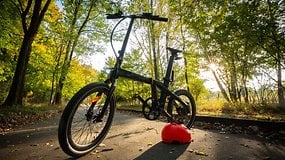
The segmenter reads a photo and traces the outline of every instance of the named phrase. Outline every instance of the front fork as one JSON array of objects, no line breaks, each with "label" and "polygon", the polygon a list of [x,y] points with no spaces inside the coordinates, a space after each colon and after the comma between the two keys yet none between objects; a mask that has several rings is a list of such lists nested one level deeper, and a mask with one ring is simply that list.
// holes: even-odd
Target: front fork
[{"label": "front fork", "polygon": [[[110,88],[105,102],[102,108],[102,109],[98,115],[96,115],[96,118],[95,116],[93,121],[96,122],[102,122],[102,119],[105,113],[110,102],[113,95],[114,91],[116,87],[116,82],[115,82],[113,83],[112,83]],[[102,93],[101,93],[97,93],[100,94],[101,97]],[[106,81],[105,82],[106,84]]]}]

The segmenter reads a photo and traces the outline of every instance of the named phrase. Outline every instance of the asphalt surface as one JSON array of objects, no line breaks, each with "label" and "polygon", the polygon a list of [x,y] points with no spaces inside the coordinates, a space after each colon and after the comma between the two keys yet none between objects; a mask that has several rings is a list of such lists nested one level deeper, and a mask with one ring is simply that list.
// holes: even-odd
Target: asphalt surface
[{"label": "asphalt surface", "polygon": [[[95,159],[106,160],[128,160],[132,159],[139,160],[173,160],[177,159],[184,160],[197,160],[201,159],[206,160],[224,160],[232,159],[253,160],[280,160],[285,159],[285,146],[283,141],[264,138],[255,135],[233,134],[228,134],[214,130],[206,130],[198,128],[194,128],[190,130],[192,136],[193,142],[188,144],[165,144],[161,142],[160,134],[165,123],[160,121],[149,121],[136,115],[131,115],[131,113],[120,112],[116,112],[113,124],[107,136],[100,146],[90,153],[78,159],[83,160]],[[41,159],[54,160],[74,159],[64,153],[59,146],[57,138],[58,117],[44,121],[40,121],[33,124],[21,127],[7,133],[0,135],[0,160],[26,160]]]}]

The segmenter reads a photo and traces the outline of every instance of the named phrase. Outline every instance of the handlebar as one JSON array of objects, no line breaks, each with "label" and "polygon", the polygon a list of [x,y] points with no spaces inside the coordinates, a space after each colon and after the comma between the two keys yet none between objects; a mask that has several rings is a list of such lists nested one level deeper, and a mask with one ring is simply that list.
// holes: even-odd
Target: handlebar
[{"label": "handlebar", "polygon": [[136,19],[137,18],[141,19],[145,19],[157,21],[167,22],[168,20],[168,18],[161,17],[157,15],[153,15],[152,13],[145,13],[138,15],[123,15],[122,12],[117,12],[119,13],[111,14],[107,14],[107,19],[115,19],[128,18],[132,18]]}]

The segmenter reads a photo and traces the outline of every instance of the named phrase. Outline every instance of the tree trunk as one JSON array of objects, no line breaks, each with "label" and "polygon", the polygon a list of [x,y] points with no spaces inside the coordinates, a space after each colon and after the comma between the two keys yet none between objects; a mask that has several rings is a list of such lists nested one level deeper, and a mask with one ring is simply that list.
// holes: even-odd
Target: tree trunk
[{"label": "tree trunk", "polygon": [[228,102],[230,102],[230,100],[225,90],[217,76],[214,70],[211,70],[213,75],[214,75],[214,76],[219,88],[220,88],[220,90],[223,96],[226,100]]},{"label": "tree trunk", "polygon": [[232,57],[231,59],[230,70],[230,87],[229,85],[230,90],[229,91],[230,97],[233,102],[237,102],[237,79],[236,72],[235,61]]},{"label": "tree trunk", "polygon": [[[45,12],[46,12],[51,1],[52,0],[47,0],[47,1],[42,10],[41,11],[42,1],[38,0],[34,2],[31,1],[33,0],[29,0],[25,9],[21,6],[22,10],[21,11],[21,15],[22,25],[24,32],[24,38],[22,42],[21,48],[19,53],[19,57],[17,63],[16,68],[11,87],[10,88],[8,95],[3,105],[3,106],[22,105],[23,94],[24,88],[25,76],[30,56],[31,52],[32,44],[39,28],[41,22],[44,16]],[[26,20],[29,15],[28,14],[31,8],[32,4],[34,4],[33,11],[30,23],[29,26],[26,21]]]},{"label": "tree trunk", "polygon": [[277,75],[278,80],[277,84],[278,88],[278,98],[279,106],[284,109],[285,109],[285,105],[284,92],[282,84],[282,64],[281,66],[282,59],[281,54],[278,54],[279,59],[280,58],[278,62],[278,66]]},{"label": "tree trunk", "polygon": [[[54,100],[54,104],[61,104],[62,102],[62,92],[64,84],[65,81],[70,68],[71,63],[74,51],[76,47],[80,36],[89,19],[90,19],[90,15],[95,3],[93,2],[90,6],[90,7],[86,16],[83,22],[78,31],[77,31],[75,36],[74,39],[70,39],[67,46],[66,53],[59,80]],[[70,33],[72,36],[75,31],[76,27],[76,22],[78,19],[79,6],[82,4],[78,3],[73,14],[73,19],[71,25],[69,34]]]},{"label": "tree trunk", "polygon": [[[152,21],[150,21],[149,31],[150,35],[150,38],[151,42],[150,42],[152,50],[153,56],[153,61],[154,75],[156,80],[160,79],[159,78],[158,66],[157,61],[156,45],[155,39],[154,22]],[[153,11],[154,5],[153,0],[151,0],[150,3],[150,4],[151,13],[155,13]]]},{"label": "tree trunk", "polygon": [[151,41],[153,56],[154,73],[155,77],[156,80],[159,80],[159,76],[158,67],[157,60],[156,45],[154,31],[153,32],[154,27],[154,23],[152,21],[151,23]]},{"label": "tree trunk", "polygon": [[16,70],[13,79],[11,87],[7,97],[3,105],[6,106],[18,105],[22,105],[23,92],[25,76],[28,63],[31,51],[31,46],[35,35],[25,34],[21,48],[19,55],[18,62],[17,60]]},{"label": "tree trunk", "polygon": [[70,55],[71,41],[69,40],[66,51],[65,56],[64,62],[60,73],[60,77],[58,81],[55,94],[53,104],[60,104],[58,105],[62,104],[62,92],[64,84],[64,82],[68,73],[68,71],[70,66],[70,62],[71,60]]},{"label": "tree trunk", "polygon": [[283,56],[284,52],[282,48],[282,44],[284,44],[279,40],[277,30],[278,26],[277,20],[275,16],[275,14],[272,2],[273,1],[267,0],[268,8],[270,15],[270,19],[274,22],[276,22],[277,23],[271,23],[270,26],[273,29],[271,30],[274,42],[274,46],[276,47],[276,53],[275,53],[277,57],[276,61],[277,63],[277,75],[278,99],[279,106],[284,109],[285,109],[285,103],[284,90],[282,84],[282,63],[284,59]]},{"label": "tree trunk", "polygon": [[244,97],[245,103],[249,103],[249,97],[248,90],[246,85],[245,83],[243,87],[244,91]]},{"label": "tree trunk", "polygon": [[187,91],[190,92],[189,82],[188,75],[188,66],[187,59],[188,58],[184,57],[184,63],[185,69],[184,73],[186,85],[187,87]]},{"label": "tree trunk", "polygon": [[[180,14],[180,19],[179,17],[180,23],[179,22],[180,26],[180,32],[182,39],[182,51],[185,52],[186,44],[186,43],[183,27],[183,14]],[[188,93],[189,92],[190,92],[189,82],[188,75],[188,65],[186,56],[184,53],[184,65],[185,69],[184,71],[185,81]],[[182,6],[181,1],[179,1],[180,5],[181,8]]]}]

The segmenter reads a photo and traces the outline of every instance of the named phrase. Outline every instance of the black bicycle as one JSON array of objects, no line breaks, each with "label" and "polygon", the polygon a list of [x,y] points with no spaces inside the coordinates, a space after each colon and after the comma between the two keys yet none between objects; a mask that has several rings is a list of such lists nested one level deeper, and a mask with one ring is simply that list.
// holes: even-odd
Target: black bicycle
[{"label": "black bicycle", "polygon": [[151,97],[145,100],[137,94],[136,96],[142,103],[142,110],[145,117],[150,120],[158,119],[160,115],[166,116],[168,120],[183,124],[189,128],[193,125],[196,112],[196,106],[192,95],[188,91],[183,89],[173,92],[168,89],[173,79],[173,66],[174,60],[179,59],[178,55],[181,51],[171,48],[167,48],[171,54],[168,64],[166,73],[163,82],[136,74],[121,68],[126,48],[133,25],[135,19],[143,19],[166,22],[168,21],[168,19],[147,13],[136,15],[124,15],[120,12],[115,14],[108,14],[106,19],[120,19],[118,23],[115,26],[111,34],[111,44],[113,48],[112,40],[113,34],[118,25],[124,20],[128,18],[130,19],[129,25],[120,51],[118,57],[115,51],[114,52],[116,56],[116,62],[109,75],[106,81],[101,83],[99,82],[88,84],[77,92],[70,100],[63,112],[59,123],[58,134],[59,143],[64,152],[69,155],[74,157],[78,157],[88,153],[93,150],[96,146],[100,144],[107,134],[111,125],[116,105],[114,93],[116,86],[116,80],[120,77],[127,78],[145,83],[150,84],[151,88]]}]

